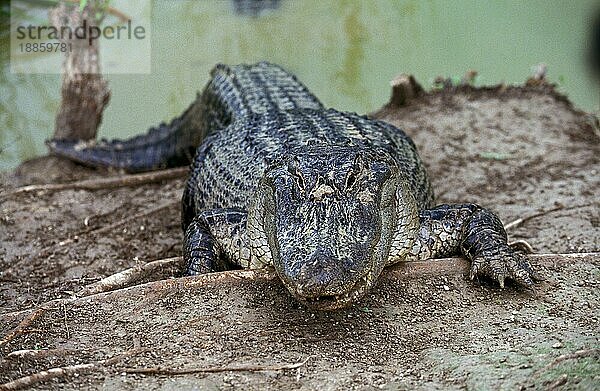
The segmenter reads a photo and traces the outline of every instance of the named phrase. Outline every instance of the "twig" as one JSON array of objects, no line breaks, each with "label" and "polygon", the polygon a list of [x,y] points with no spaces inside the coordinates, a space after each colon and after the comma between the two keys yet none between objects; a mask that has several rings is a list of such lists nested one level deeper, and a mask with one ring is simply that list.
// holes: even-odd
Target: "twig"
[{"label": "twig", "polygon": [[36,309],[21,321],[18,326],[5,336],[0,342],[0,347],[1,347],[7,344],[19,335],[23,334],[26,330],[34,321],[40,317],[45,313],[45,308],[43,304],[42,306]]},{"label": "twig", "polygon": [[1,195],[2,198],[7,198],[13,196],[31,192],[42,191],[81,190],[91,190],[110,189],[122,187],[135,186],[151,183],[159,182],[165,180],[179,178],[186,176],[190,170],[186,167],[178,167],[178,168],[156,171],[148,173],[125,175],[114,177],[91,179],[67,183],[35,185],[30,185],[18,188],[10,192]]},{"label": "twig", "polygon": [[0,390],[17,390],[30,387],[35,384],[45,381],[56,378],[64,377],[70,375],[102,370],[106,366],[112,365],[123,359],[139,354],[148,350],[140,348],[139,341],[134,343],[134,348],[111,358],[84,364],[79,364],[70,366],[53,368],[26,376],[14,380],[0,385]]},{"label": "twig", "polygon": [[50,357],[55,357],[64,356],[69,354],[73,354],[82,352],[83,350],[58,348],[59,349],[26,349],[14,351],[7,354],[6,357],[8,359],[27,359],[36,360],[41,358]]},{"label": "twig", "polygon": [[181,257],[175,257],[148,262],[142,265],[137,265],[133,267],[114,274],[103,279],[97,282],[87,286],[77,293],[77,297],[83,297],[104,292],[110,291],[128,286],[135,282],[139,281],[152,275],[156,272],[165,268],[182,269],[183,261]]},{"label": "twig", "polygon": [[66,339],[69,340],[70,338],[70,332],[67,319],[67,312],[66,305],[64,302],[61,307],[62,307],[63,315],[64,327],[65,325]]},{"label": "twig", "polygon": [[270,365],[266,366],[253,364],[230,366],[218,366],[194,368],[173,369],[161,367],[139,368],[127,368],[122,371],[124,372],[134,374],[157,375],[178,375],[200,373],[236,372],[247,372],[270,371],[277,371],[297,369],[305,365],[311,356],[310,356],[301,362],[288,364]]},{"label": "twig", "polygon": [[546,210],[534,213],[530,215],[516,219],[504,225],[505,230],[507,231],[517,227],[521,225],[525,222],[532,219],[561,210],[570,210],[585,207],[592,205],[592,203],[588,203],[586,204],[578,205],[566,207],[566,206],[561,204],[553,208]]}]

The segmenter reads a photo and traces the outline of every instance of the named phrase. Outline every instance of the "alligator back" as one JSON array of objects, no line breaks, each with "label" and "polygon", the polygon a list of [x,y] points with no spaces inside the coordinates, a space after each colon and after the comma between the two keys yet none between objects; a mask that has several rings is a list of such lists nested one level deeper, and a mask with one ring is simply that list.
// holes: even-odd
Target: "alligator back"
[{"label": "alligator back", "polygon": [[147,133],[125,140],[106,140],[87,142],[72,140],[50,140],[47,144],[52,152],[90,166],[119,168],[129,172],[137,172],[169,167],[182,166],[190,163],[194,157],[196,149],[206,137],[210,133],[226,127],[237,119],[254,114],[263,115],[270,113],[295,109],[323,109],[322,103],[295,77],[276,65],[262,62],[252,65],[239,65],[231,67],[219,64],[211,72],[212,78],[203,91],[181,116],[174,119],[168,124],[163,123],[150,129]]},{"label": "alligator back", "polygon": [[[429,207],[433,199],[433,193],[424,167],[413,142],[403,131],[390,124],[353,113],[342,112],[332,109],[295,109],[286,111],[271,111],[259,115],[253,114],[239,118],[229,126],[209,136],[200,147],[192,165],[182,200],[182,223],[184,230],[196,215],[203,210],[223,208],[238,208],[247,210],[265,170],[274,163],[290,156],[301,156],[305,159],[315,158],[307,155],[316,147],[328,150],[338,150],[342,148],[350,153],[357,150],[374,150],[378,153],[386,153],[394,159],[408,183],[419,208]],[[329,167],[322,167],[324,173]]]}]

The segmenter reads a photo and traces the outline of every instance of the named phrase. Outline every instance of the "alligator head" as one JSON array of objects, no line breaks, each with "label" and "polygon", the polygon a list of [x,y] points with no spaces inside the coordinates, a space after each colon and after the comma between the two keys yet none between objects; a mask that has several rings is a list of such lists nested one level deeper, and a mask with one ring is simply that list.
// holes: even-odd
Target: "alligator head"
[{"label": "alligator head", "polygon": [[295,298],[309,307],[320,310],[331,310],[345,307],[364,296],[374,283],[386,264],[394,238],[406,231],[406,238],[415,237],[407,231],[416,230],[415,203],[395,162],[384,150],[359,150],[350,146],[325,150],[317,148],[290,157],[270,166],[259,184],[254,204],[250,209],[248,228],[253,254],[262,264],[272,264],[284,284]]}]

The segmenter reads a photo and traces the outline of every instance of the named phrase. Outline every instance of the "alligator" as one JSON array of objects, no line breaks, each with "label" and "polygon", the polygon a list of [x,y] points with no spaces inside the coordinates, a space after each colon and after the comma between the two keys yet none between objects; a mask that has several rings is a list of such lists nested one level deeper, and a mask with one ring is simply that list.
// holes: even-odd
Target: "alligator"
[{"label": "alligator", "polygon": [[206,87],[183,115],[140,136],[124,141],[117,140],[90,145],[57,139],[48,144],[53,152],[91,165],[123,168],[133,171],[143,171],[191,161],[190,173],[182,197],[183,254],[188,274],[193,275],[239,268],[273,268],[293,297],[314,310],[331,310],[347,307],[358,301],[373,287],[384,268],[399,262],[462,255],[471,261],[470,278],[480,276],[494,280],[503,288],[506,278],[528,288],[540,279],[526,257],[509,246],[504,228],[496,213],[472,203],[434,206],[432,188],[414,143],[403,131],[388,123],[356,114],[327,108],[294,76],[277,65],[262,62],[252,65],[216,66]]}]

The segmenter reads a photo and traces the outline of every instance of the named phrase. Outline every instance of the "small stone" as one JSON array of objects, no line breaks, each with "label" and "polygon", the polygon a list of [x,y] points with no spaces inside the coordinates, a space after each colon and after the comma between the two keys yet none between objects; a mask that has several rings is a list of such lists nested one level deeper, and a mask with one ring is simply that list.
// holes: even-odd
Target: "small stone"
[{"label": "small stone", "polygon": [[443,289],[446,291],[449,291],[450,289],[447,285],[443,285]]},{"label": "small stone", "polygon": [[561,342],[557,342],[553,344],[552,347],[552,348],[557,349],[562,348],[563,346]]}]

